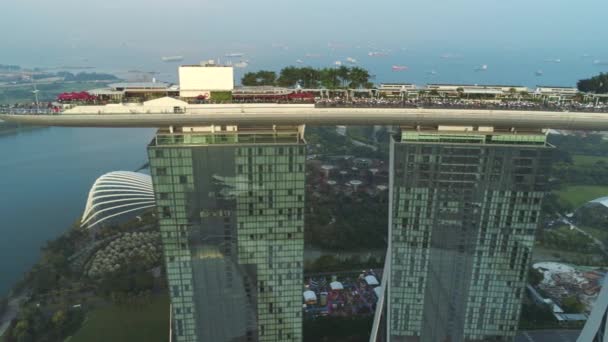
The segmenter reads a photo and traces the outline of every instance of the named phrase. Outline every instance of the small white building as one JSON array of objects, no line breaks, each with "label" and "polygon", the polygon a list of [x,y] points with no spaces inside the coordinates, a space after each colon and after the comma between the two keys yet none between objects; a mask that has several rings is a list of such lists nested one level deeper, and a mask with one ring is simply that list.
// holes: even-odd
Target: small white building
[{"label": "small white building", "polygon": [[483,95],[487,97],[494,97],[496,98],[509,95],[513,93],[526,93],[530,90],[525,86],[513,85],[489,85],[467,84],[429,84],[425,87],[427,91],[435,91],[443,96],[456,96],[460,94],[465,95]]},{"label": "small white building", "polygon": [[546,86],[538,86],[534,92],[534,96],[551,102],[571,101],[573,97],[578,94],[578,89],[575,87],[568,87]]},{"label": "small white building", "polygon": [[331,290],[343,290],[344,288],[342,283],[337,281],[333,281],[335,282],[331,282],[330,285]]},{"label": "small white building", "polygon": [[308,290],[303,293],[304,301],[307,304],[312,305],[317,303],[317,297],[314,291],[312,291]]},{"label": "small white building", "polygon": [[368,275],[364,278],[366,282],[369,286],[378,286],[379,284],[379,282],[375,276],[371,275]]},{"label": "small white building", "polygon": [[232,66],[217,65],[212,61],[196,65],[185,65],[179,67],[180,98],[196,98],[202,96],[209,99],[211,92],[232,92],[234,89],[234,71]]},{"label": "small white building", "polygon": [[168,97],[164,97],[148,101],[143,103],[144,107],[148,110],[163,112],[168,112],[181,113],[185,112],[188,103],[174,98]]}]

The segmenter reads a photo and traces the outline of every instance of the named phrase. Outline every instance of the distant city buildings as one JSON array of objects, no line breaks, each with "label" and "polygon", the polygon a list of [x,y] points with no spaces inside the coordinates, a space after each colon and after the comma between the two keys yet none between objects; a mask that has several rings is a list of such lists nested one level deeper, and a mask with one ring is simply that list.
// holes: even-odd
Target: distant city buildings
[{"label": "distant city buildings", "polygon": [[172,307],[174,342],[224,341],[302,341],[302,298],[304,230],[304,183],[305,143],[303,139],[303,127],[293,126],[245,128],[230,126],[211,126],[161,129],[149,146],[150,165],[156,197]]},{"label": "distant city buildings", "polygon": [[432,342],[511,341],[517,330],[522,297],[525,291],[526,278],[543,197],[547,190],[550,150],[543,132],[534,130],[501,129],[489,127],[437,127],[403,127],[391,144],[391,185],[389,234],[390,272],[386,293],[387,334],[392,342]]}]

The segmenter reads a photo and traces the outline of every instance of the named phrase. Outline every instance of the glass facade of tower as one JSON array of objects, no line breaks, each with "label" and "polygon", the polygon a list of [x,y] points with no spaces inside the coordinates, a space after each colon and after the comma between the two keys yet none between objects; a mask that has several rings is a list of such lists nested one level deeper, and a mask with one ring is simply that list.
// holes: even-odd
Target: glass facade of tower
[{"label": "glass facade of tower", "polygon": [[388,335],[391,341],[432,342],[512,341],[517,331],[521,303],[536,230],[539,223],[542,200],[547,188],[551,151],[542,132],[516,132],[512,130],[501,131],[490,129],[440,128],[425,131],[418,128],[405,128],[391,141],[391,203],[389,224],[390,280],[388,286],[387,311]]},{"label": "glass facade of tower", "polygon": [[263,130],[177,133],[160,131],[149,146],[148,150],[164,250],[172,308],[174,340],[178,342],[224,341],[302,341],[301,297],[303,264],[303,232],[305,143],[302,138],[302,127]]}]

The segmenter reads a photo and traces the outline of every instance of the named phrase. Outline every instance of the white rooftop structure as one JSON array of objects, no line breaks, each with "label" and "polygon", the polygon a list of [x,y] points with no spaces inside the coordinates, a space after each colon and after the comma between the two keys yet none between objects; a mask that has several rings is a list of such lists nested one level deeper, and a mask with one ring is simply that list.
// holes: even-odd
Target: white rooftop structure
[{"label": "white rooftop structure", "polygon": [[575,87],[552,86],[551,86],[537,86],[535,93],[538,94],[562,95],[574,95],[578,93],[578,89]]},{"label": "white rooftop structure", "polygon": [[569,281],[574,282],[580,284],[587,282],[587,279],[582,276],[574,267],[565,264],[554,262],[539,262],[532,265],[535,270],[539,271],[543,271],[544,278],[542,283],[552,285],[556,282],[552,279],[554,275],[560,275],[561,278],[568,277]]},{"label": "white rooftop structure", "polygon": [[381,83],[378,88],[378,90],[383,91],[392,91],[396,92],[403,91],[414,91],[417,89],[415,84],[407,83]]},{"label": "white rooftop structure", "polygon": [[331,290],[343,290],[344,288],[342,283],[337,281],[333,281],[335,282],[331,282],[330,285]]},{"label": "white rooftop structure", "polygon": [[154,108],[161,111],[172,111],[176,108],[180,108],[184,110],[188,105],[188,103],[184,101],[169,97],[163,97],[152,100],[143,102],[143,106],[150,108]]},{"label": "white rooftop structure", "polygon": [[150,208],[154,208],[156,204],[152,184],[151,177],[145,174],[125,171],[118,171],[105,174],[98,178],[93,185],[89,193],[85,209],[81,221],[81,226],[91,228],[101,223],[111,219],[120,217],[128,214],[133,215]]},{"label": "white rooftop structure", "polygon": [[124,93],[123,91],[119,91],[108,88],[97,88],[99,89],[94,89],[87,91],[90,94],[96,96],[110,96],[123,95]]},{"label": "white rooftop structure", "polygon": [[201,65],[188,65],[180,66],[178,71],[180,88],[180,97],[187,98],[195,98],[200,96],[209,97],[212,91],[234,91],[234,70],[232,66],[225,66],[208,63],[201,63]]},{"label": "white rooftop structure", "polygon": [[303,293],[304,301],[308,303],[309,302],[315,302],[317,301],[317,297],[314,291],[312,291],[308,290]]},{"label": "white rooftop structure", "polygon": [[366,282],[369,286],[376,286],[380,284],[375,276],[371,275],[368,275],[364,278]]},{"label": "white rooftop structure", "polygon": [[606,197],[604,197],[598,198],[589,202],[590,203],[595,203],[603,205],[604,207],[608,207],[608,196]]}]

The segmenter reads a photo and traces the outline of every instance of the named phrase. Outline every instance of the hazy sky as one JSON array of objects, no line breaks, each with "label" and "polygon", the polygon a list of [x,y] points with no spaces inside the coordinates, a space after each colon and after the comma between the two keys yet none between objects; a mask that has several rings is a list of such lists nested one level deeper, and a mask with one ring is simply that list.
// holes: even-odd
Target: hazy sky
[{"label": "hazy sky", "polygon": [[[492,54],[514,53],[516,58],[533,56],[537,60],[548,58],[562,58],[566,63],[568,58],[588,54],[593,58],[608,60],[608,46],[604,43],[608,32],[605,16],[608,11],[608,0],[440,0],[428,1],[388,0],[363,1],[329,0],[243,0],[221,1],[197,0],[3,0],[0,27],[0,63],[16,63],[28,66],[81,63],[133,66],[134,60],[158,62],[160,56],[185,55],[188,62],[220,56],[227,52],[244,52],[262,66],[272,65],[277,56],[289,54],[291,63],[304,53],[339,54],[341,49],[361,47],[360,59],[373,49],[388,49],[418,53],[419,60],[444,53],[464,54],[468,57]],[[329,53],[328,43],[338,48]]]},{"label": "hazy sky", "polygon": [[605,16],[608,11],[608,1],[602,0],[446,0],[424,1],[392,0],[359,1],[333,0],[243,0],[221,1],[197,0],[98,0],[94,1],[78,0],[5,0],[2,7],[0,46],[18,49],[29,48],[30,44],[63,47],[76,45],[110,47],[125,45],[154,50],[159,48],[178,49],[185,45],[207,45],[211,48],[243,44],[282,43],[290,46],[324,44],[331,42],[362,44],[369,42],[385,45],[410,46],[427,46],[488,44],[499,47],[528,47],[543,43],[549,48],[562,46],[603,44],[607,30]]}]

